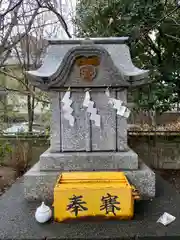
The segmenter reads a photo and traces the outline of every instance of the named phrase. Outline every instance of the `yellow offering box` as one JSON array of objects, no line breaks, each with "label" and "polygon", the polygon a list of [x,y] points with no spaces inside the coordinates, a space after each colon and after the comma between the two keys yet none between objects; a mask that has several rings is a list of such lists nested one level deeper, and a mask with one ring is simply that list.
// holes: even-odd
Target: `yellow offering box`
[{"label": "yellow offering box", "polygon": [[82,220],[94,218],[107,219],[111,218],[122,219],[131,219],[134,214],[134,200],[139,199],[139,195],[135,188],[129,184],[128,180],[123,172],[71,172],[67,173],[62,173],[58,179],[54,189],[54,220],[60,222],[75,219],[82,219]]}]

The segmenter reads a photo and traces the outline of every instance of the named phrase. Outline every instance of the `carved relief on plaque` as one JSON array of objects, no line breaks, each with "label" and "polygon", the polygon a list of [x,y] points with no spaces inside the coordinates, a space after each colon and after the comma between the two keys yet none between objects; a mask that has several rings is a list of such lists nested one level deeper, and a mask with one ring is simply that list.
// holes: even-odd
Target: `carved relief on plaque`
[{"label": "carved relief on plaque", "polygon": [[96,77],[97,71],[97,66],[101,65],[100,64],[100,60],[99,57],[95,56],[88,57],[82,56],[81,56],[76,59],[76,64],[79,68],[80,74],[80,76],[83,80],[91,82],[89,81],[91,81]]}]

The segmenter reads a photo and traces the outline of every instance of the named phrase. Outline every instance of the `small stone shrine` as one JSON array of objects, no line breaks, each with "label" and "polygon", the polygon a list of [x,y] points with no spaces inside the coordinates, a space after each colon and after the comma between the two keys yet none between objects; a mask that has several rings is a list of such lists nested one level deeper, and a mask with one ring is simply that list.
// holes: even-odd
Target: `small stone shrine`
[{"label": "small stone shrine", "polygon": [[120,38],[104,38],[84,39],[62,40],[50,40],[47,54],[42,65],[38,70],[32,71],[28,71],[27,75],[33,85],[38,88],[49,93],[51,100],[52,115],[51,128],[51,137],[50,148],[40,156],[39,162],[32,167],[24,176],[24,182],[25,198],[29,200],[39,199],[42,200],[52,200],[54,185],[59,174],[63,171],[123,171],[131,183],[135,185],[144,199],[148,199],[155,196],[155,173],[139,159],[137,154],[127,146],[127,119],[130,113],[127,103],[127,92],[128,88],[142,85],[148,83],[148,71],[139,69],[133,65],[128,46],[126,45],[127,37]]}]

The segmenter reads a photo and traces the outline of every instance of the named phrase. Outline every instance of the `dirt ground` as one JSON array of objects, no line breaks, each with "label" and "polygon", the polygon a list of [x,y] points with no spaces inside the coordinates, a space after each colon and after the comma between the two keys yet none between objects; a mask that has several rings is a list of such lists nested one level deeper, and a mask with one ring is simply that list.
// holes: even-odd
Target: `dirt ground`
[{"label": "dirt ground", "polygon": [[13,168],[9,167],[0,166],[0,197],[6,189],[10,186],[11,186],[14,181],[16,180],[17,176],[16,172]]},{"label": "dirt ground", "polygon": [[[15,170],[13,168],[9,167],[0,166],[0,197],[4,192],[5,191],[9,188],[16,179],[18,177]],[[157,174],[161,175],[164,179],[174,186],[177,192],[180,193],[180,170],[154,170]]]}]

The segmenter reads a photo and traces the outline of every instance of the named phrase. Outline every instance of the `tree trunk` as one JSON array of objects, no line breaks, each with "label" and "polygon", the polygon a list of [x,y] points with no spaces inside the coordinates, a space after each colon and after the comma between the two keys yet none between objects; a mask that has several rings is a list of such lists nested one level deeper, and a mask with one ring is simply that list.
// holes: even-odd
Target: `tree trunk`
[{"label": "tree trunk", "polygon": [[[28,129],[29,133],[32,133],[33,131],[34,113],[35,103],[35,97],[30,95],[29,93],[27,97],[28,111]],[[33,91],[35,91],[35,87],[33,87]]]},{"label": "tree trunk", "polygon": [[180,110],[180,92],[178,92],[178,96],[177,109],[178,113]]},{"label": "tree trunk", "polygon": [[[3,101],[2,99],[3,105],[3,112],[4,110],[3,117],[3,121],[4,123],[7,122],[8,116],[8,111],[7,107],[8,101],[7,102],[8,98],[7,100],[7,95],[6,95],[2,97]],[[1,76],[2,80],[2,85],[5,89],[6,87],[6,76]]]},{"label": "tree trunk", "polygon": [[156,110],[152,111],[154,110],[149,110],[148,113],[151,120],[151,124],[154,129],[156,129],[157,125],[156,116],[157,115]]}]

